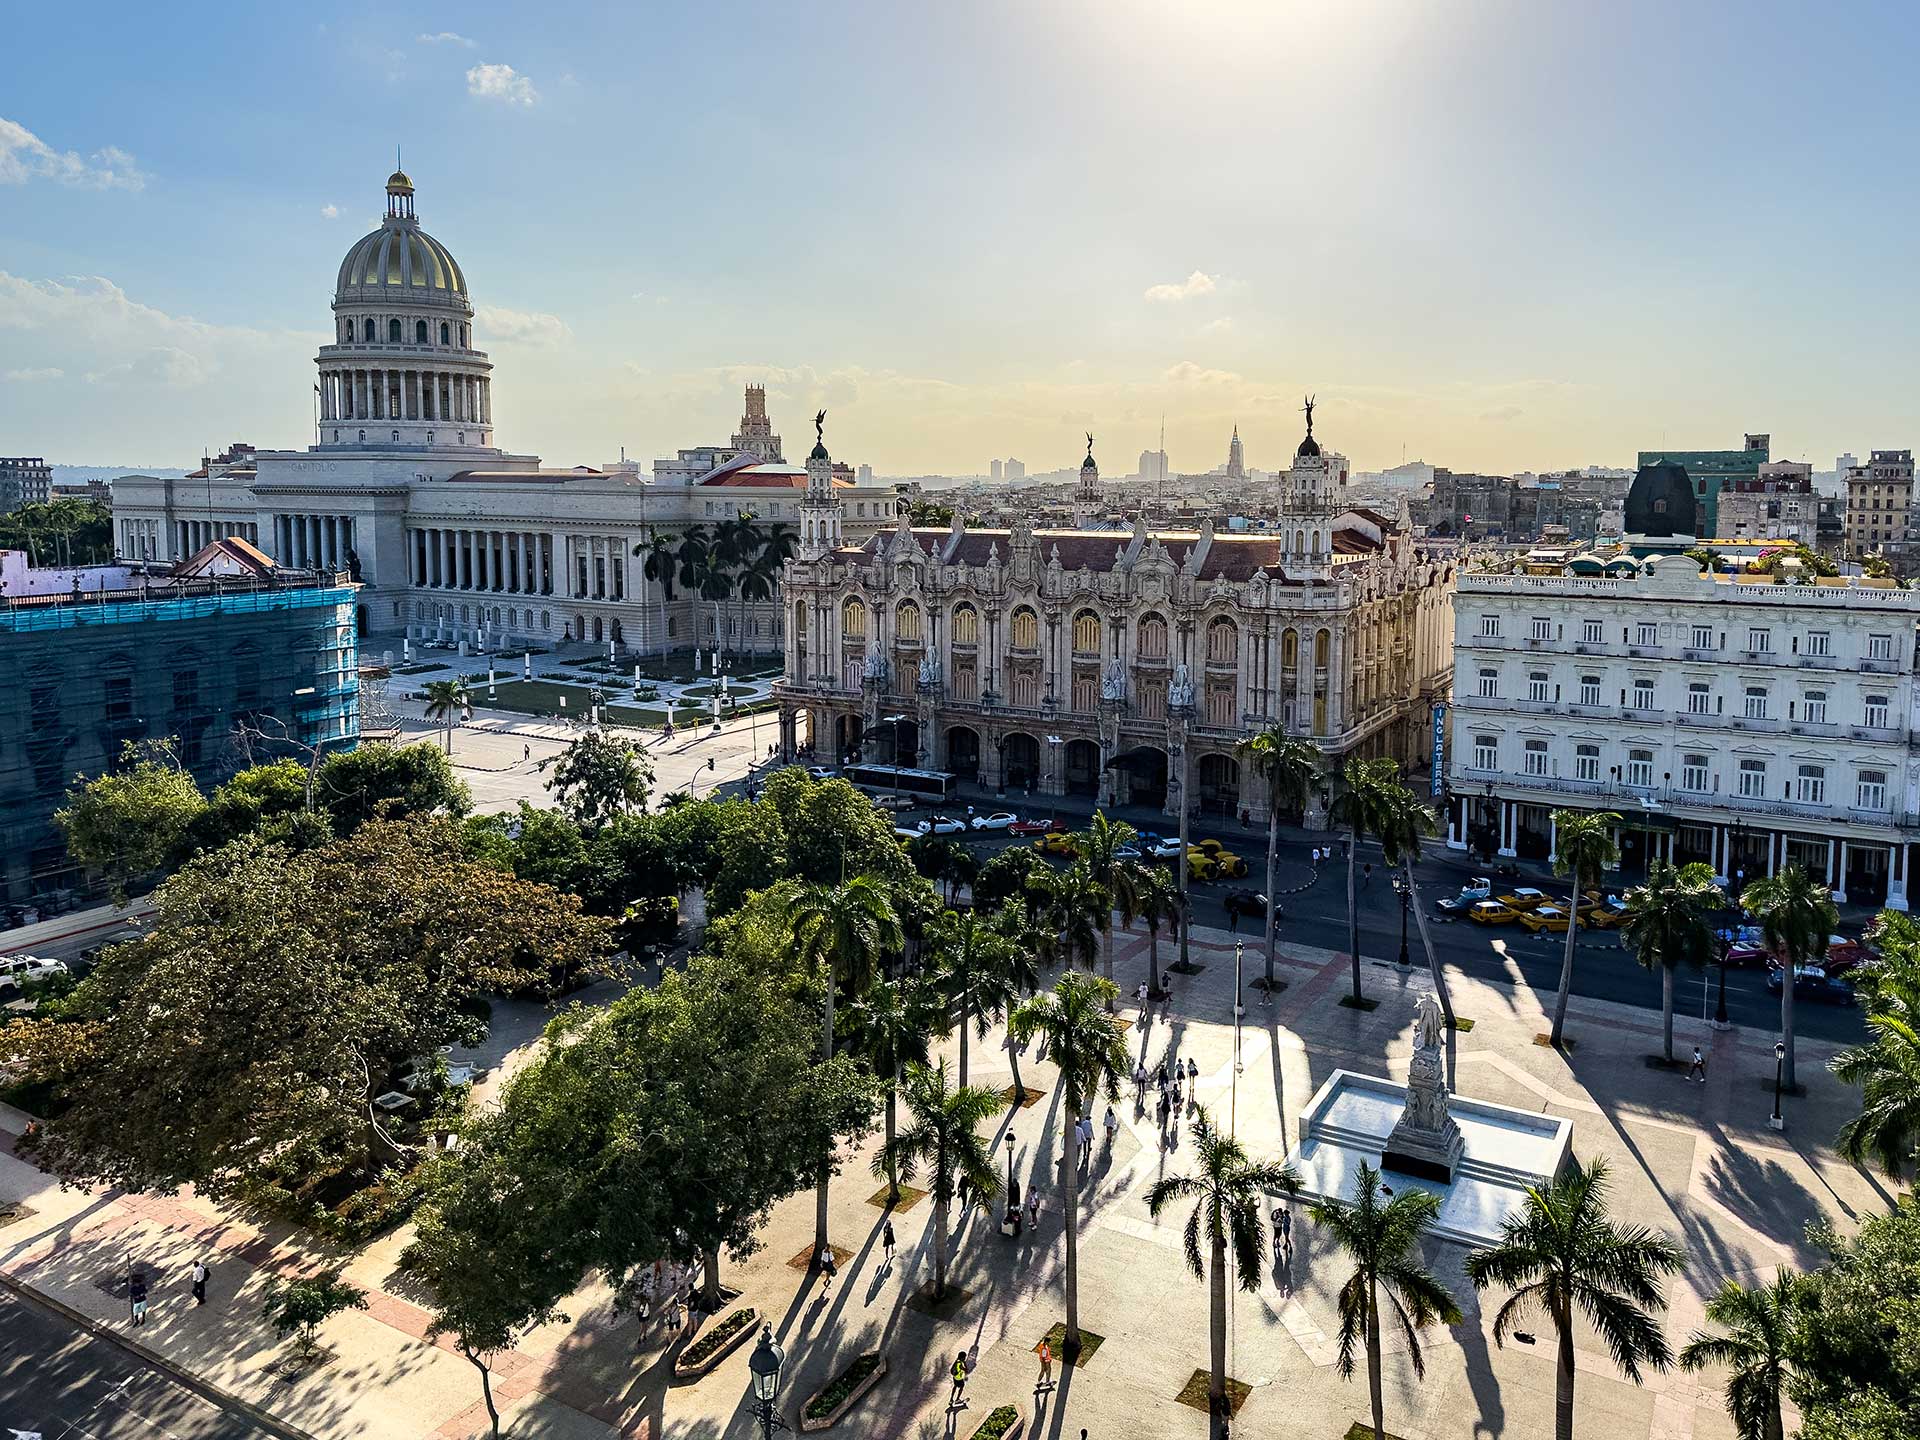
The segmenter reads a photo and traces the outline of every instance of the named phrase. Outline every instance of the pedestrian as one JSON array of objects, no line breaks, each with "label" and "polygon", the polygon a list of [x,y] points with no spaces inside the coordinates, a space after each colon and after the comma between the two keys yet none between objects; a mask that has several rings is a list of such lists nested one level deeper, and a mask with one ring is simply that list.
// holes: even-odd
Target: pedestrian
[{"label": "pedestrian", "polygon": [[883,1236],[883,1242],[885,1266],[890,1268],[895,1257],[896,1243],[894,1228],[890,1217],[885,1221]]},{"label": "pedestrian", "polygon": [[1310,849],[1311,865],[1316,871],[1321,858],[1321,852],[1319,846],[1315,846]]},{"label": "pedestrian", "polygon": [[642,1276],[639,1287],[640,1293],[637,1308],[638,1321],[643,1326],[650,1324],[652,1307],[656,1283],[656,1272],[649,1268]]},{"label": "pedestrian", "polygon": [[1362,884],[1363,888],[1370,885],[1372,866],[1370,862],[1363,863],[1363,873]]},{"label": "pedestrian", "polygon": [[1292,1246],[1291,1241],[1292,1219],[1290,1208],[1283,1205],[1275,1208],[1283,1248],[1286,1253],[1290,1255]]},{"label": "pedestrian", "polygon": [[1053,1358],[1049,1340],[1043,1337],[1039,1347],[1040,1371],[1035,1391],[1048,1390],[1052,1388],[1052,1370]]},{"label": "pedestrian", "polygon": [[970,804],[966,807],[966,813],[969,824],[975,816],[975,807]]},{"label": "pedestrian", "polygon": [[1706,1083],[1706,1064],[1700,1047],[1696,1044],[1693,1048],[1691,1064],[1686,1078],[1691,1081],[1697,1077],[1700,1083]]},{"label": "pedestrian", "polygon": [[949,1409],[964,1408],[964,1389],[968,1378],[967,1353],[963,1349],[956,1356],[951,1370],[952,1386],[949,1402]]},{"label": "pedestrian", "polygon": [[206,1302],[206,1287],[209,1271],[203,1259],[196,1259],[191,1271],[191,1288],[196,1305],[204,1306]]},{"label": "pedestrian", "polygon": [[1029,1189],[1025,1204],[1027,1228],[1031,1231],[1037,1227],[1040,1202],[1038,1185]]},{"label": "pedestrian", "polygon": [[1119,1123],[1114,1106],[1108,1105],[1103,1123],[1105,1134],[1106,1148],[1111,1151]]},{"label": "pedestrian", "polygon": [[1230,933],[1237,933],[1239,926],[1240,917],[1237,908],[1229,905],[1227,910]]},{"label": "pedestrian", "polygon": [[530,761],[531,756],[530,747],[530,743],[523,743],[523,761]]},{"label": "pedestrian", "polygon": [[1148,981],[1141,980],[1136,987],[1135,997],[1144,1017],[1147,1008],[1149,997]]},{"label": "pedestrian", "polygon": [[1134,1081],[1136,1088],[1136,1110],[1143,1106],[1144,1094],[1148,1078],[1143,1059],[1137,1062],[1134,1073]]},{"label": "pedestrian", "polygon": [[1172,1107],[1177,1110],[1182,1105],[1182,1092],[1184,1077],[1184,1072],[1176,1062],[1170,1089]]},{"label": "pedestrian", "polygon": [[1198,1073],[1197,1063],[1190,1056],[1186,1064],[1186,1072],[1191,1087],[1197,1087]]},{"label": "pedestrian", "polygon": [[820,1253],[819,1262],[823,1278],[821,1295],[824,1296],[830,1293],[831,1285],[837,1271],[837,1262],[830,1245],[823,1245]]},{"label": "pedestrian", "polygon": [[132,1324],[138,1326],[144,1324],[148,1303],[148,1286],[143,1272],[136,1268],[130,1269],[128,1289],[131,1310]]},{"label": "pedestrian", "polygon": [[1166,1091],[1163,1087],[1158,1097],[1156,1114],[1157,1124],[1164,1131],[1166,1124],[1169,1108],[1168,1096]]},{"label": "pedestrian", "polygon": [[1164,1058],[1157,1067],[1156,1076],[1156,1085],[1163,1094],[1168,1086],[1167,1066]]}]

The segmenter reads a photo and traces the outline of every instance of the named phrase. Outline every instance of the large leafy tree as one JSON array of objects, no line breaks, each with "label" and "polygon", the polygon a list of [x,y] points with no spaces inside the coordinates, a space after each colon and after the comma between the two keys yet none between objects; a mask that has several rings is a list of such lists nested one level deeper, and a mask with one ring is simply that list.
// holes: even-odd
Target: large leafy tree
[{"label": "large leafy tree", "polygon": [[400,820],[438,814],[461,816],[471,809],[471,794],[465,783],[457,777],[445,755],[427,743],[398,746],[373,743],[326,756],[315,773],[314,802],[326,812],[337,834],[346,834],[372,819]]},{"label": "large leafy tree", "polygon": [[[927,1062],[930,1036],[941,1027],[943,1003],[937,989],[917,977],[904,977],[898,981],[875,980],[851,1006],[847,1028],[853,1045],[880,1079],[885,1089],[884,1144],[892,1148],[897,1134],[897,1100],[906,1066]],[[886,1173],[889,1206],[898,1202],[900,1177],[897,1165],[888,1165]]]},{"label": "large leafy tree", "polygon": [[1087,829],[1072,836],[1073,847],[1092,879],[1107,899],[1099,920],[1103,974],[1109,982],[1113,982],[1113,910],[1122,889],[1131,883],[1130,859],[1121,852],[1135,844],[1138,832],[1128,823],[1110,820],[1102,811],[1096,810],[1090,819]]},{"label": "large leafy tree", "polygon": [[1889,1176],[1898,1176],[1912,1163],[1920,1146],[1920,930],[1909,917],[1889,912],[1877,923],[1876,936],[1883,958],[1861,969],[1856,988],[1867,1014],[1868,1043],[1845,1051],[1830,1063],[1839,1079],[1862,1090],[1862,1111],[1844,1124],[1835,1139],[1840,1151],[1856,1164],[1875,1163]]},{"label": "large leafy tree", "polygon": [[106,870],[116,898],[124,902],[129,884],[175,860],[208,806],[191,774],[183,767],[170,741],[128,742],[122,747],[119,767],[95,778],[80,777],[54,818],[66,837],[69,854],[76,862]]},{"label": "large leafy tree", "polygon": [[1622,926],[1622,937],[1644,969],[1661,971],[1662,982],[1663,1055],[1670,1065],[1674,1060],[1673,1031],[1675,972],[1681,965],[1704,966],[1714,955],[1713,912],[1726,902],[1723,892],[1713,883],[1711,866],[1697,862],[1678,867],[1657,859],[1649,867],[1645,883],[1630,890],[1625,899],[1626,917]]},{"label": "large leafy tree", "polygon": [[340,1175],[370,1176],[401,1155],[373,1103],[406,1065],[444,1043],[478,1040],[479,1025],[465,1005],[476,995],[544,986],[551,966],[578,969],[598,963],[606,943],[606,923],[582,914],[577,900],[468,860],[455,829],[445,821],[375,822],[327,848],[296,853],[251,837],[193,860],[156,892],[157,915],[140,938],[110,949],[54,1017],[17,1023],[7,1032],[10,1057],[29,1079],[52,1085],[69,1107],[39,1134],[43,1158],[65,1180],[162,1191],[190,1183],[217,1200],[270,1181],[302,1191]]},{"label": "large leafy tree", "polygon": [[1229,1412],[1226,1402],[1226,1366],[1229,1248],[1240,1289],[1250,1292],[1258,1290],[1269,1249],[1263,1211],[1265,1197],[1276,1192],[1297,1193],[1299,1177],[1284,1163],[1254,1160],[1236,1137],[1219,1132],[1202,1106],[1193,1125],[1197,1166],[1192,1174],[1163,1177],[1149,1191],[1149,1213],[1156,1219],[1169,1204],[1190,1199],[1197,1201],[1184,1229],[1184,1255],[1193,1276],[1209,1281],[1210,1378],[1209,1395],[1213,1434],[1219,1435]]},{"label": "large leafy tree", "polygon": [[1237,752],[1266,786],[1268,801],[1268,827],[1265,893],[1269,898],[1265,931],[1266,985],[1272,992],[1277,941],[1276,913],[1272,902],[1275,892],[1280,813],[1301,810],[1319,786],[1322,766],[1319,750],[1308,741],[1287,735],[1283,727],[1274,725],[1255,734],[1238,744]]},{"label": "large leafy tree", "polygon": [[1781,1030],[1784,1047],[1783,1080],[1789,1088],[1795,1085],[1794,983],[1801,967],[1825,954],[1829,936],[1837,922],[1837,911],[1828,889],[1814,880],[1801,866],[1788,865],[1774,874],[1748,882],[1741,896],[1742,906],[1760,922],[1765,943],[1785,969],[1781,989]]},{"label": "large leafy tree", "polygon": [[72,496],[27,504],[0,515],[0,549],[26,551],[33,566],[82,566],[107,563],[115,557],[110,507],[97,501]]},{"label": "large leafy tree", "polygon": [[1575,1314],[1585,1317],[1625,1376],[1638,1384],[1643,1368],[1667,1369],[1673,1357],[1656,1315],[1666,1307],[1663,1281],[1683,1268],[1685,1258],[1676,1245],[1646,1227],[1617,1223],[1608,1212],[1607,1164],[1599,1158],[1546,1184],[1529,1189],[1523,1208],[1505,1221],[1500,1240],[1467,1256],[1466,1273],[1478,1290],[1497,1285],[1512,1292],[1496,1314],[1493,1333],[1497,1345],[1531,1312],[1543,1312],[1555,1329],[1558,1345],[1556,1380],[1556,1437],[1573,1440],[1575,1388]]},{"label": "large leafy tree", "polygon": [[[1108,1009],[1115,986],[1103,978],[1071,972],[1061,977],[1051,992],[1023,1002],[1013,1013],[1011,1028],[1016,1043],[1024,1044],[1037,1035],[1046,1037],[1050,1059],[1058,1069],[1069,1135],[1101,1094],[1111,1101],[1119,1100],[1118,1077],[1128,1069],[1122,1034]],[[1066,1317],[1063,1350],[1070,1361],[1081,1347],[1077,1292],[1078,1270],[1079,1188],[1078,1145],[1067,1143],[1062,1172],[1064,1211]]]},{"label": "large leafy tree", "polygon": [[1865,1219],[1852,1237],[1842,1237],[1824,1222],[1809,1228],[1809,1240],[1828,1255],[1825,1264],[1805,1276],[1797,1298],[1799,1319],[1789,1350],[1788,1392],[1802,1415],[1801,1440],[1908,1440],[1920,1432],[1920,1197],[1912,1190],[1898,1196],[1890,1213]]},{"label": "large leafy tree", "polygon": [[1610,812],[1558,811],[1551,817],[1556,828],[1554,873],[1571,876],[1571,893],[1568,908],[1568,925],[1550,1032],[1550,1042],[1557,1047],[1562,1041],[1572,980],[1583,887],[1598,883],[1601,871],[1618,863],[1618,849],[1612,833],[1620,817]]},{"label": "large leafy tree", "polygon": [[597,828],[631,812],[644,809],[653,779],[653,769],[645,747],[597,727],[585,731],[562,751],[539,762],[539,769],[552,772],[545,785],[564,812],[584,827]]},{"label": "large leafy tree", "polygon": [[1433,1193],[1408,1186],[1394,1193],[1380,1183],[1379,1172],[1362,1162],[1355,1177],[1355,1193],[1351,1201],[1328,1200],[1313,1204],[1310,1213],[1355,1267],[1338,1293],[1339,1337],[1337,1365],[1343,1378],[1352,1379],[1356,1344],[1364,1347],[1375,1440],[1385,1440],[1381,1340],[1382,1291],[1400,1326],[1416,1378],[1424,1379],[1424,1358],[1418,1331],[1435,1321],[1457,1325],[1463,1316],[1450,1293],[1420,1261],[1420,1242],[1439,1212],[1439,1199]]},{"label": "large leafy tree", "polygon": [[1783,1268],[1771,1283],[1750,1288],[1730,1279],[1706,1305],[1706,1318],[1719,1332],[1696,1332],[1679,1354],[1681,1368],[1692,1372],[1719,1365],[1728,1371],[1725,1391],[1726,1405],[1742,1440],[1783,1440],[1782,1396],[1791,1372],[1789,1352],[1799,1311],[1800,1278]]},{"label": "large leafy tree", "polygon": [[1000,1108],[999,1098],[987,1088],[950,1084],[944,1060],[933,1068],[919,1063],[907,1068],[905,1090],[910,1124],[876,1153],[871,1170],[877,1178],[897,1173],[912,1182],[924,1166],[932,1199],[935,1276],[932,1298],[937,1301],[946,1296],[948,1259],[947,1252],[950,1210],[959,1183],[963,1178],[974,1194],[987,1201],[999,1192],[1000,1185],[989,1143],[981,1138],[978,1128]]}]

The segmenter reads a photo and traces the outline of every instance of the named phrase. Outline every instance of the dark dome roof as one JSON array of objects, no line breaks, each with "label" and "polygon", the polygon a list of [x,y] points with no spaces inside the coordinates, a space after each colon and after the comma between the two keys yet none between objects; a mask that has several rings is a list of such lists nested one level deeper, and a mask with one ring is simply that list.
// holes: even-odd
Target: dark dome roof
[{"label": "dark dome roof", "polygon": [[1322,453],[1320,445],[1309,432],[1297,448],[1295,457],[1319,457]]},{"label": "dark dome roof", "polygon": [[1097,466],[1093,457],[1090,452],[1084,459],[1080,468],[1083,472],[1093,470],[1097,470]]},{"label": "dark dome roof", "polygon": [[1697,534],[1697,508],[1692,482],[1686,470],[1677,463],[1658,461],[1640,467],[1626,497],[1624,519],[1625,533],[1653,538],[1692,537]]},{"label": "dark dome roof", "polygon": [[830,456],[822,441],[817,441],[810,454],[809,459],[818,460],[829,460]]}]

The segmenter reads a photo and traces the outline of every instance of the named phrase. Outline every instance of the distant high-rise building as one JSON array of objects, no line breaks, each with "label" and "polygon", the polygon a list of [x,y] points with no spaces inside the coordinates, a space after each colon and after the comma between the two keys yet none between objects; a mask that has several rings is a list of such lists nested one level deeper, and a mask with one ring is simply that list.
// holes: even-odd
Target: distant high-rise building
[{"label": "distant high-rise building", "polygon": [[1848,472],[1860,463],[1854,454],[1848,452],[1837,457],[1835,463],[1835,472],[1844,478]]},{"label": "distant high-rise building", "polygon": [[863,463],[858,467],[857,478],[857,483],[862,486],[872,485],[874,478],[874,474],[871,464]]},{"label": "distant high-rise building", "polygon": [[50,498],[51,482],[51,468],[44,459],[37,457],[0,457],[0,512],[9,512],[26,504],[46,502]]},{"label": "distant high-rise building", "polygon": [[1164,481],[1168,474],[1167,456],[1165,450],[1144,450],[1139,454],[1138,473],[1142,480],[1158,483]]},{"label": "distant high-rise building", "polygon": [[738,432],[732,438],[732,447],[738,452],[756,455],[762,460],[773,463],[782,463],[781,437],[773,433],[766,408],[765,387],[749,384],[745,389],[745,409]]},{"label": "distant high-rise building", "polygon": [[996,458],[990,461],[990,481],[997,482],[1002,481],[1004,474],[1004,468],[1002,460]]},{"label": "distant high-rise building", "polygon": [[1229,448],[1226,470],[1227,478],[1237,480],[1245,478],[1246,473],[1245,468],[1243,446],[1235,424]]},{"label": "distant high-rise building", "polygon": [[1009,458],[1005,461],[1004,476],[1007,481],[1023,480],[1026,476],[1027,472],[1024,462],[1013,458]]}]

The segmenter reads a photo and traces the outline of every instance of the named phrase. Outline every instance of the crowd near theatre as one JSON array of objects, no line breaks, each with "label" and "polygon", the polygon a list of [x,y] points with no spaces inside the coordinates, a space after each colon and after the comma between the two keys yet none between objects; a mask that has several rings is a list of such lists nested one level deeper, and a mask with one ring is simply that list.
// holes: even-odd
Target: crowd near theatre
[{"label": "crowd near theatre", "polygon": [[1627,546],[1613,557],[1577,556],[1530,573],[1463,572],[1458,579],[1448,836],[1451,845],[1535,860],[1555,859],[1554,810],[1579,809],[1618,813],[1623,870],[1637,873],[1651,858],[1708,863],[1722,883],[1735,885],[1795,864],[1834,888],[1836,900],[1905,910],[1908,903],[1907,844],[1920,824],[1920,758],[1915,757],[1915,630],[1920,594],[1876,578],[1799,574],[1791,564],[1769,574],[1711,574],[1695,553],[1696,494],[1684,467],[1666,461],[1641,467],[1627,499]]},{"label": "crowd near theatre", "polygon": [[[315,443],[302,450],[270,450],[237,444],[184,479],[125,476],[114,487],[115,544],[124,559],[173,561],[229,535],[243,538],[284,565],[345,570],[361,585],[354,614],[360,635],[435,640],[491,651],[583,641],[633,653],[699,647],[765,653],[781,649],[780,606],[772,592],[718,608],[692,588],[647,579],[644,549],[727,523],[794,528],[807,472],[785,462],[759,387],[748,387],[741,428],[728,445],[686,448],[644,470],[633,460],[555,470],[497,445],[492,363],[475,342],[468,278],[449,248],[419,226],[411,178],[397,171],[386,182],[386,218],[347,251],[336,276],[330,342],[317,353]],[[894,487],[858,484],[853,470],[840,466],[830,481],[845,503],[850,534],[867,534],[891,523],[901,499]]]},{"label": "crowd near theatre", "polygon": [[845,533],[845,498],[830,484],[831,462],[823,442],[812,453],[798,549],[786,572],[788,648],[780,691],[782,748],[936,768],[994,789],[1097,797],[1107,804],[1176,805],[1180,757],[1188,749],[1199,807],[1263,818],[1269,800],[1233,750],[1251,728],[1278,725],[1313,740],[1333,764],[1351,756],[1389,755],[1413,766],[1429,762],[1431,706],[1450,685],[1452,564],[1424,553],[1405,522],[1346,504],[1347,461],[1315,440],[1309,429],[1277,486],[1275,525],[1262,533],[1217,532],[1210,521],[1180,532],[1097,528],[1106,512],[1090,438],[1075,497],[1076,529],[918,528],[904,520],[864,540]]}]

